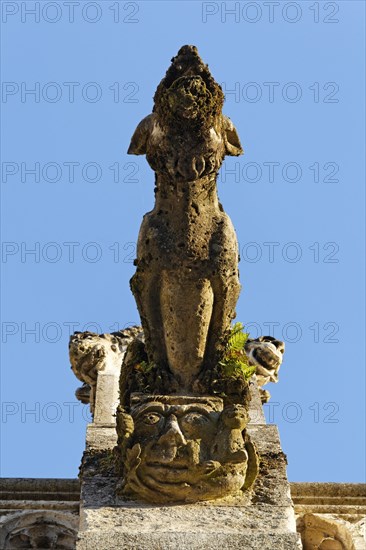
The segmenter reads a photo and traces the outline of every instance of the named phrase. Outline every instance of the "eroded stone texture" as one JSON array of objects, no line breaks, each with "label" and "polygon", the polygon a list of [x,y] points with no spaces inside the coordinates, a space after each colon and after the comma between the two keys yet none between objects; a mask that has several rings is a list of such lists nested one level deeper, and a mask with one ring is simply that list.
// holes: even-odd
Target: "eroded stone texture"
[{"label": "eroded stone texture", "polygon": [[225,155],[240,155],[242,150],[236,130],[229,118],[222,114],[224,96],[221,88],[215,81],[194,46],[183,46],[159,85],[154,98],[154,111],[137,126],[128,151],[130,154],[145,155],[156,175],[155,208],[144,217],[138,238],[136,272],[130,283],[137,303],[145,335],[148,360],[162,371],[171,371],[183,390],[205,394],[211,390],[197,383],[200,373],[212,369],[218,361],[233,318],[240,289],[238,274],[238,246],[233,226],[218,200],[216,186],[216,176]]},{"label": "eroded stone texture", "polygon": [[366,549],[366,532],[365,527],[366,515],[366,485],[349,483],[291,483],[291,492],[297,518],[297,529],[301,534],[304,550],[332,549],[361,550]]},{"label": "eroded stone texture", "polygon": [[124,471],[124,476],[120,490],[122,494],[140,497],[151,502],[161,503],[168,502],[195,502],[239,494],[242,489],[251,487],[258,470],[258,461],[256,453],[245,430],[248,420],[245,407],[240,405],[230,405],[225,408],[222,399],[210,397],[168,396],[133,394],[131,398],[131,410],[129,414],[119,407],[117,414],[117,423],[119,434],[119,444],[123,450],[121,463]]},{"label": "eroded stone texture", "polygon": [[[122,406],[128,406],[130,394],[136,392],[179,393],[181,389],[178,382],[170,370],[160,369],[156,363],[150,363],[146,352],[144,335],[142,329],[128,346],[123,361],[120,380],[120,396]],[[244,351],[249,360],[249,364],[256,367],[257,377],[257,382],[260,387],[260,394],[263,403],[269,400],[269,392],[262,389],[265,384],[278,381],[278,371],[281,364],[285,346],[284,342],[275,339],[269,336],[263,336],[256,339],[249,339]],[[210,393],[217,395],[224,395],[227,402],[238,403],[248,405],[250,400],[248,384],[240,378],[224,378],[219,366],[215,365],[201,380]]]}]

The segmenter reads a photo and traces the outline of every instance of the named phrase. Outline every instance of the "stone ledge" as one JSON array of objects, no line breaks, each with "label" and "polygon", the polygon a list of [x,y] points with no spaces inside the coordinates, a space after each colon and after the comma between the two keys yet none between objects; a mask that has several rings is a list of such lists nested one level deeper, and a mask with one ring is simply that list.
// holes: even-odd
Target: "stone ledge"
[{"label": "stone ledge", "polygon": [[72,501],[46,500],[7,500],[1,501],[0,499],[0,507],[1,513],[13,511],[34,510],[64,510],[79,514],[79,510],[80,504],[79,500]]},{"label": "stone ledge", "polygon": [[366,515],[366,484],[336,483],[317,483],[290,483],[291,493],[296,515],[301,516],[308,514],[319,514],[323,515],[328,514],[334,515],[350,522],[354,522]]},{"label": "stone ledge", "polygon": [[81,525],[81,530],[89,533],[109,528],[120,534],[128,534],[135,531],[141,534],[154,532],[163,534],[177,532],[201,534],[205,533],[210,534],[214,528],[215,533],[232,534],[252,533],[257,530],[281,534],[295,532],[296,528],[292,507],[267,505],[239,506],[222,506],[215,504],[203,506],[199,504],[189,505],[153,506],[130,503],[129,507],[112,507],[90,508],[82,510]]},{"label": "stone ledge", "polygon": [[232,535],[213,532],[200,534],[196,533],[192,534],[179,532],[171,533],[155,533],[119,534],[103,531],[98,533],[89,533],[87,540],[80,536],[77,545],[77,550],[95,550],[99,549],[118,550],[147,550],[175,550],[179,549],[184,550],[221,550],[225,549],[236,550],[261,550],[265,549],[286,550],[298,550],[302,548],[297,534],[282,534],[266,533],[238,534]]},{"label": "stone ledge", "polygon": [[290,482],[291,492],[294,501],[299,498],[312,498],[316,499],[328,497],[333,498],[337,497],[341,498],[358,497],[364,499],[366,504],[366,483],[344,483],[322,482]]},{"label": "stone ledge", "polygon": [[0,500],[19,500],[23,501],[38,500],[47,501],[45,500],[56,501],[79,501],[80,497],[80,483],[78,479],[32,478],[0,478]]}]

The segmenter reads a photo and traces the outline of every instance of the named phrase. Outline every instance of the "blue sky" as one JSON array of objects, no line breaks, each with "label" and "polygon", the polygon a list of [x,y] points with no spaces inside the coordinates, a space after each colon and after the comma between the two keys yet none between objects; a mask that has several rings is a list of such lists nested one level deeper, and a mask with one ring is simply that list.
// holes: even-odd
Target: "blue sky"
[{"label": "blue sky", "polygon": [[246,155],[225,160],[218,182],[219,196],[236,229],[241,252],[240,274],[243,287],[236,314],[253,336],[273,334],[287,343],[279,384],[267,386],[273,398],[265,408],[268,421],[278,424],[283,447],[288,456],[290,481],[364,481],[364,196],[364,2],[123,2],[82,0],[71,5],[64,2],[2,2],[2,360],[1,475],[12,477],[76,477],[83,449],[88,412],[73,396],[78,383],[68,367],[68,337],[73,330],[111,331],[140,321],[128,282],[134,271],[135,243],[143,214],[153,207],[154,176],[144,157],[130,157],[126,153],[135,125],[152,110],[152,94],[181,45],[194,43],[227,95],[224,111],[237,127]]}]

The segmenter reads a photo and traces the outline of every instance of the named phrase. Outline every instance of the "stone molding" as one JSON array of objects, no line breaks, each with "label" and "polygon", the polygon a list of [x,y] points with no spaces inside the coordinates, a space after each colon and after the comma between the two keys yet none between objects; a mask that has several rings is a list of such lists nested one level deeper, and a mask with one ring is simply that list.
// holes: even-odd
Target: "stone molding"
[{"label": "stone molding", "polygon": [[[302,536],[304,550],[310,550],[332,548],[350,550],[362,550],[366,547],[364,523],[366,514],[366,484],[342,483],[308,483],[294,482],[290,484],[297,522],[297,527]],[[0,482],[0,548],[6,548],[4,541],[10,533],[38,522],[38,525],[46,522],[48,526],[54,522],[65,530],[73,526],[75,538],[79,521],[80,484],[79,479],[49,479],[3,478]],[[200,506],[206,509],[208,505]]]},{"label": "stone molding", "polygon": [[34,548],[44,549],[73,550],[75,547],[79,521],[80,484],[78,479],[40,479],[18,478],[2,478],[0,482],[0,550],[15,550],[19,548],[29,549]]}]

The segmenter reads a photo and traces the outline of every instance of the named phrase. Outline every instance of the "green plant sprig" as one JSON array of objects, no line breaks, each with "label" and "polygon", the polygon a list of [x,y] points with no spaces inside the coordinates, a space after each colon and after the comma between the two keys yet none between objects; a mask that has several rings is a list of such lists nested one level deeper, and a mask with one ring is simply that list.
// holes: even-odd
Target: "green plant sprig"
[{"label": "green plant sprig", "polygon": [[244,332],[244,325],[238,321],[232,328],[227,343],[223,359],[218,363],[222,368],[222,372],[225,377],[231,378],[244,377],[247,381],[256,371],[256,367],[249,364],[249,361],[245,353],[245,345],[250,334]]}]

